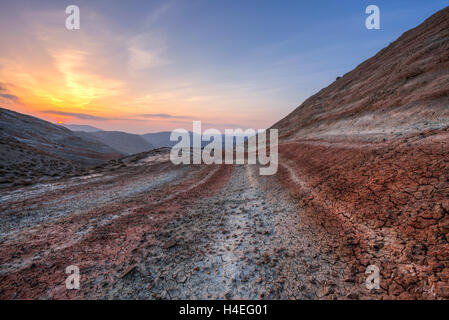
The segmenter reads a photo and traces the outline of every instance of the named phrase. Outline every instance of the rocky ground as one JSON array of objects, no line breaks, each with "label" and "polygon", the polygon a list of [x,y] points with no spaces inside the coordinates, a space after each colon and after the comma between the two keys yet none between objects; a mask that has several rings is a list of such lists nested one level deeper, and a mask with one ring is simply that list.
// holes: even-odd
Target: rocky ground
[{"label": "rocky ground", "polygon": [[[304,165],[302,173],[297,169],[302,160],[293,163],[281,145],[281,165],[277,175],[260,177],[257,165],[189,166],[173,166],[169,160],[167,150],[159,150],[125,158],[82,175],[29,186],[11,188],[1,194],[0,203],[2,212],[0,227],[0,297],[10,299],[52,298],[57,299],[241,299],[325,299],[446,298],[447,241],[431,247],[428,240],[402,238],[396,225],[385,223],[376,227],[376,219],[357,220],[357,211],[347,209],[348,220],[340,219],[341,215],[335,212],[341,204],[333,198],[339,196],[337,191],[326,199],[319,193],[326,189],[325,182],[310,191],[310,168]],[[365,288],[366,268],[370,264],[380,265],[381,273],[381,289],[369,291]],[[79,266],[81,275],[80,290],[67,290],[65,268],[70,265]],[[444,228],[448,215],[443,207],[437,222],[424,214],[423,218],[437,228]],[[441,250],[442,259],[421,250]],[[309,153],[321,144],[309,142]],[[293,145],[286,149],[299,155]],[[427,228],[423,224],[414,235]],[[403,221],[400,228],[407,228]]]},{"label": "rocky ground", "polygon": [[329,243],[328,235],[334,235],[341,254],[341,259],[350,267],[353,279],[359,280],[362,272],[369,265],[378,265],[383,279],[381,286],[382,295],[388,298],[411,298],[420,299],[449,298],[449,130],[443,129],[407,135],[386,141],[361,142],[344,139],[331,141],[313,140],[294,141],[280,145],[283,158],[279,173],[281,184],[290,191],[299,202],[307,225],[320,225],[326,230],[324,242]]},{"label": "rocky ground", "polygon": [[[9,299],[34,298],[181,299],[212,299],[260,298],[273,299],[360,298],[373,296],[364,287],[362,278],[358,281],[348,278],[351,271],[343,261],[329,239],[321,239],[324,229],[304,223],[299,202],[279,183],[277,176],[259,176],[257,166],[174,166],[169,162],[167,153],[152,152],[138,157],[130,157],[120,166],[109,165],[89,174],[31,186],[12,188],[1,195],[0,264],[0,297]],[[65,286],[65,267],[77,264],[81,273],[81,289],[68,291]]]}]

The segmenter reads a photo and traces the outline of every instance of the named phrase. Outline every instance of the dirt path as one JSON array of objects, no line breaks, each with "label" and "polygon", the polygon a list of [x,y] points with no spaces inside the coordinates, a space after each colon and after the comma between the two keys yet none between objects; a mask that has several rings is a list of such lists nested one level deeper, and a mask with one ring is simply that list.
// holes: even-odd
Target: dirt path
[{"label": "dirt path", "polygon": [[139,266],[104,292],[104,297],[110,298],[175,299],[257,299],[261,298],[274,299],[306,299],[345,294],[336,290],[338,284],[344,292],[342,265],[338,263],[338,258],[330,249],[325,252],[320,252],[320,244],[315,241],[310,230],[298,230],[300,215],[298,208],[291,200],[290,196],[283,193],[274,178],[258,177],[258,168],[254,166],[236,166],[230,179],[217,194],[211,197],[200,198],[180,219],[168,225],[166,229],[158,235],[162,245],[153,247]]},{"label": "dirt path", "polygon": [[[302,210],[280,184],[276,176],[259,176],[257,166],[172,166],[167,162],[153,163],[150,157],[117,172],[108,170],[88,176],[32,187],[21,188],[4,194],[0,202],[3,210],[0,232],[0,281],[0,296],[6,298],[75,298],[142,299],[298,299],[342,297],[352,290],[344,278],[348,270],[331,248],[320,242],[320,228],[302,220]],[[65,267],[71,264],[78,265],[81,271],[81,290],[65,289]]]}]

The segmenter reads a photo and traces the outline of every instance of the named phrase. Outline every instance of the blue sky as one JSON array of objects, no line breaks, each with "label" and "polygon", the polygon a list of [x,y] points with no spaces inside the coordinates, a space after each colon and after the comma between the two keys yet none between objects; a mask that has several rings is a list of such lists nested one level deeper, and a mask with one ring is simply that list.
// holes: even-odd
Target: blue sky
[{"label": "blue sky", "polygon": [[[435,12],[449,5],[449,1],[438,0],[428,1],[271,1],[219,0],[131,1],[91,0],[87,1],[14,1],[0,3],[0,22],[2,40],[0,58],[0,84],[19,99],[7,102],[11,108],[51,120],[95,125],[102,128],[135,132],[147,132],[186,127],[191,119],[199,120],[219,129],[230,126],[260,128],[267,127],[289,113],[305,99],[370,57],[396,39],[404,32],[418,25]],[[81,30],[69,32],[63,29],[65,5],[78,4],[81,12]],[[367,30],[365,26],[365,8],[372,3],[379,6],[381,14],[381,30]],[[31,63],[34,58],[47,65],[53,80],[41,78]],[[63,83],[72,80],[66,91],[82,95],[87,92],[88,98],[78,101],[71,95],[59,93],[65,91]],[[95,95],[82,85],[96,87]],[[46,81],[48,85],[39,90],[33,89]],[[24,78],[29,81],[28,86],[20,85]],[[93,117],[77,118],[82,113]],[[73,79],[79,82],[73,90]],[[60,81],[52,83],[56,77],[61,77]],[[21,77],[13,76],[21,70]],[[144,114],[154,117],[139,117]]]}]

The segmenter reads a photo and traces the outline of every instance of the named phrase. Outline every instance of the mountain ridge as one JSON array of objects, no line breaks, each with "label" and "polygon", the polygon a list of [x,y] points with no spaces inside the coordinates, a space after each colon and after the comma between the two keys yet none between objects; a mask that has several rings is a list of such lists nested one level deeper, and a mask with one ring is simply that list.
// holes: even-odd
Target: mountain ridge
[{"label": "mountain ridge", "polygon": [[129,155],[147,151],[154,149],[154,146],[140,135],[119,131],[101,131],[89,132],[77,131],[76,134],[82,137],[89,137],[97,140],[124,154],[125,155]]},{"label": "mountain ridge", "polygon": [[92,132],[101,131],[105,131],[105,130],[92,126],[88,125],[72,124],[68,124],[62,123],[64,124],[59,124],[71,130],[71,131],[75,131]]},{"label": "mountain ridge", "polygon": [[[312,227],[323,245],[335,248],[339,253],[339,260],[347,264],[346,281],[362,284],[365,280],[363,274],[369,264],[380,269],[381,285],[376,295],[371,294],[371,298],[398,299],[449,299],[449,200],[449,85],[449,6],[428,18],[420,25],[406,32],[387,47],[308,99],[287,116],[271,126],[279,130],[279,180],[298,202],[301,209],[302,223]],[[354,289],[347,295],[353,298],[367,295],[367,291]],[[322,297],[333,296],[327,292]],[[324,227],[320,232],[318,226]]]},{"label": "mountain ridge", "polygon": [[363,139],[367,136],[391,136],[440,128],[446,125],[449,118],[448,101],[449,90],[447,85],[449,69],[449,23],[447,18],[449,6],[428,18],[420,25],[404,33],[388,46],[309,98],[288,115],[271,126],[280,130],[280,139],[293,140],[300,137],[350,136]]}]

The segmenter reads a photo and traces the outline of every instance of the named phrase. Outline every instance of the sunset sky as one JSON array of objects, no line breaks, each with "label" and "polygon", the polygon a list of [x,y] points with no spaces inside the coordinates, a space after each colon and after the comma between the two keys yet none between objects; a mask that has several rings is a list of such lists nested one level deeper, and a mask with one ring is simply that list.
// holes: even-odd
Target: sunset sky
[{"label": "sunset sky", "polygon": [[[55,122],[92,125],[103,129],[142,133],[182,128],[191,129],[192,120],[202,120],[205,127],[224,128],[266,128],[289,113],[305,99],[380,50],[406,31],[449,4],[448,0],[420,1],[250,1],[244,0],[124,1],[100,0],[78,1],[10,1],[0,0],[0,106]],[[379,5],[381,12],[381,30],[366,30],[365,25],[365,7],[370,4]],[[81,12],[81,29],[69,31],[65,27],[66,5],[77,4]]]}]

